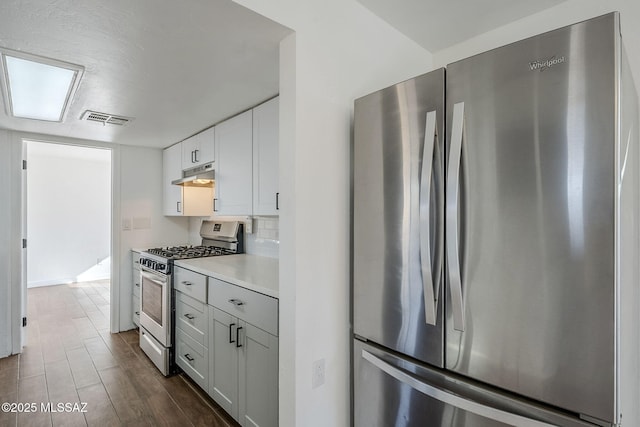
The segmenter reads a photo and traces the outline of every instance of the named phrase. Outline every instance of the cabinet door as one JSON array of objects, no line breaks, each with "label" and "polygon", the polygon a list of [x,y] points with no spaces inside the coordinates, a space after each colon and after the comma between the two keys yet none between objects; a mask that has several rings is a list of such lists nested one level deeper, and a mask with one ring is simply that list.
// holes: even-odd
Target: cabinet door
[{"label": "cabinet door", "polygon": [[279,203],[278,175],[279,137],[279,99],[277,97],[253,109],[253,215],[278,215]]},{"label": "cabinet door", "polygon": [[278,427],[278,338],[252,325],[241,322],[243,328],[241,336],[242,346],[239,350],[239,416],[238,421],[243,426]]},{"label": "cabinet door", "polygon": [[235,419],[238,419],[238,356],[236,334],[240,335],[243,330],[237,331],[240,326],[236,318],[218,309],[208,306],[210,315],[209,340],[209,394],[221,407]]},{"label": "cabinet door", "polygon": [[199,144],[198,141],[198,135],[195,135],[188,138],[181,142],[182,151],[181,158],[181,164],[183,170],[191,168],[197,165],[196,160],[196,154],[195,150],[197,150]]},{"label": "cabinet door", "polygon": [[205,164],[213,162],[215,159],[215,126],[205,130],[196,136],[199,136],[198,142],[198,146],[197,148],[199,151],[196,156],[196,160],[198,164]]},{"label": "cabinet door", "polygon": [[215,144],[215,128],[212,127],[188,138],[181,143],[182,147],[182,169],[190,169],[197,166],[208,163],[213,162],[215,158],[215,152],[214,148]]},{"label": "cabinet door", "polygon": [[169,216],[183,216],[184,206],[182,195],[182,187],[171,184],[171,181],[182,178],[182,170],[181,166],[182,152],[181,144],[177,144],[168,148],[163,151],[163,207],[164,215]]},{"label": "cabinet door", "polygon": [[216,215],[252,215],[252,171],[253,167],[252,154],[252,111],[247,111],[216,126],[215,135],[216,180],[215,187],[215,202],[214,210]]}]

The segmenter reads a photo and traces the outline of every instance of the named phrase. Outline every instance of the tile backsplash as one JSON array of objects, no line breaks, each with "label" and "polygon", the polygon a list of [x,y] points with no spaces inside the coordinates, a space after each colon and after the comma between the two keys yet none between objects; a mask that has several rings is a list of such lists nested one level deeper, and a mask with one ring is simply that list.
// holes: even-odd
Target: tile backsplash
[{"label": "tile backsplash", "polygon": [[254,225],[254,231],[257,239],[271,240],[274,241],[279,242],[279,218],[275,217],[255,217],[253,227]]}]

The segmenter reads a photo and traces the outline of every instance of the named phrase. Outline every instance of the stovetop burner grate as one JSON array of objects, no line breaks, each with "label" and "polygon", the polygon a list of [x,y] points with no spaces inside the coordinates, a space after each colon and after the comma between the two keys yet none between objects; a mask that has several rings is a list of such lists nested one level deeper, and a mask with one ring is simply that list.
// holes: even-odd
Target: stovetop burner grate
[{"label": "stovetop burner grate", "polygon": [[223,255],[235,254],[237,252],[224,248],[213,246],[200,245],[198,246],[177,246],[156,248],[148,249],[146,252],[169,259],[184,259],[205,257]]}]

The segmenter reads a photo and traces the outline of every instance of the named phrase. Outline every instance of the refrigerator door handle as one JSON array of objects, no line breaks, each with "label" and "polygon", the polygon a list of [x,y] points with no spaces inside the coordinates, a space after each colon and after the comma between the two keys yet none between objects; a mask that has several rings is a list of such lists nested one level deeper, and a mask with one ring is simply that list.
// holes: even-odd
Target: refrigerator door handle
[{"label": "refrigerator door handle", "polygon": [[419,201],[420,233],[420,257],[422,277],[426,323],[430,325],[436,325],[437,317],[437,307],[440,281],[438,276],[434,279],[431,264],[430,229],[430,214],[431,180],[433,169],[433,161],[435,145],[438,137],[436,126],[436,111],[431,111],[426,114],[425,130],[420,181]]},{"label": "refrigerator door handle", "polygon": [[460,395],[451,393],[421,381],[412,375],[390,364],[369,352],[363,349],[361,354],[362,358],[366,360],[387,374],[399,381],[424,394],[434,399],[457,408],[473,413],[486,418],[510,425],[522,427],[553,427],[553,425],[482,404],[472,400],[465,398]]},{"label": "refrigerator door handle", "polygon": [[454,104],[453,108],[452,135],[447,173],[447,183],[446,222],[447,244],[447,261],[453,313],[453,326],[455,330],[464,331],[465,319],[459,251],[458,221],[459,209],[458,202],[460,190],[460,173],[463,141],[464,137],[464,102]]}]

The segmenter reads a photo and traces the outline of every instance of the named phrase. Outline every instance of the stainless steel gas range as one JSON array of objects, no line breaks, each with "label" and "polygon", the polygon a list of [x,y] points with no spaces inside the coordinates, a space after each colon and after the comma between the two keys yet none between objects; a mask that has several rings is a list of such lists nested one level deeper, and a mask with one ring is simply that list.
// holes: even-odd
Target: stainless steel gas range
[{"label": "stainless steel gas range", "polygon": [[177,260],[244,253],[244,245],[243,225],[236,221],[203,221],[200,231],[202,244],[198,246],[182,246],[155,248],[149,249],[141,253],[140,262],[141,269],[140,316],[140,347],[164,375],[169,375],[175,371],[175,364],[173,352],[175,312],[174,289],[172,281],[173,262]]}]

